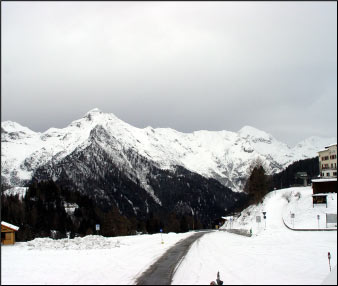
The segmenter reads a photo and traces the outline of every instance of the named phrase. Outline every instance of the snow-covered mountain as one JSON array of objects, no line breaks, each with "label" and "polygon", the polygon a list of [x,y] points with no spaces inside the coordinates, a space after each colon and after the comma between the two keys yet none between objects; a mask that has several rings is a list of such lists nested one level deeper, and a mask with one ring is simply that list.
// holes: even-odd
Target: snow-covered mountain
[{"label": "snow-covered mountain", "polygon": [[[246,125],[237,132],[223,131],[198,131],[191,133],[182,133],[169,128],[156,128],[147,127],[142,129],[134,127],[122,121],[112,114],[104,113],[97,109],[92,109],[83,118],[74,121],[68,126],[61,129],[51,128],[42,133],[33,131],[14,122],[6,121],[1,123],[1,175],[4,182],[12,186],[22,186],[31,179],[37,169],[47,167],[51,169],[70,155],[86,150],[94,141],[97,149],[106,152],[115,165],[120,167],[134,181],[138,180],[149,193],[153,193],[146,178],[150,171],[151,166],[164,170],[174,170],[176,165],[208,178],[214,178],[226,186],[236,191],[240,191],[247,176],[247,169],[251,162],[257,158],[261,158],[271,174],[282,170],[295,161],[317,156],[317,151],[329,144],[336,142],[336,138],[326,138],[312,137],[301,142],[292,148],[276,139],[271,135],[265,132]],[[60,175],[56,169],[50,172],[55,180]],[[146,165],[136,161],[136,157],[144,161],[148,161]]]}]

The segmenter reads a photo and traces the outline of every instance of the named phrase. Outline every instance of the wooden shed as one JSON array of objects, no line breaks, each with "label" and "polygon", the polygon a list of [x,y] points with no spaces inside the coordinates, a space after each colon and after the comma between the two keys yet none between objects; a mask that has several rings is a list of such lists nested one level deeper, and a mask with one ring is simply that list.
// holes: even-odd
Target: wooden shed
[{"label": "wooden shed", "polygon": [[15,242],[15,232],[19,230],[19,227],[13,225],[3,221],[1,223],[1,244],[5,245],[14,244]]},{"label": "wooden shed", "polygon": [[313,208],[315,204],[325,204],[327,209],[327,194],[314,194],[312,195],[313,201]]},{"label": "wooden shed", "polygon": [[316,179],[312,180],[312,184],[313,194],[330,193],[337,193],[337,178],[334,178],[330,179]]}]

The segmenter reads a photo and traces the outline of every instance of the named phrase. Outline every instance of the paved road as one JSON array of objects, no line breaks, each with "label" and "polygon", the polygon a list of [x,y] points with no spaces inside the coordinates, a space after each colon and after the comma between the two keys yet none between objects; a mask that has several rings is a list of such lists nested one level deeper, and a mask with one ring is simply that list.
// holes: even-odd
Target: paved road
[{"label": "paved road", "polygon": [[176,266],[184,257],[188,251],[193,242],[194,242],[206,233],[208,233],[208,231],[204,232],[198,232],[187,238],[177,243],[172,247],[165,253],[138,278],[136,282],[137,285],[170,285],[171,283]]}]

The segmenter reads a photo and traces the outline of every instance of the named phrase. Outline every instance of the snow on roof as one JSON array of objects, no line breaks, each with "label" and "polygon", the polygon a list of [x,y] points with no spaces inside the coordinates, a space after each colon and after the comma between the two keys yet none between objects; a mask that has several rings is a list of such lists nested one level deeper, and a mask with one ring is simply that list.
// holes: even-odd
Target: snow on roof
[{"label": "snow on roof", "polygon": [[333,178],[329,179],[313,179],[312,182],[328,182],[337,181],[337,178]]},{"label": "snow on roof", "polygon": [[317,194],[313,194],[312,197],[323,196],[328,196],[328,194],[326,193],[319,193]]},{"label": "snow on roof", "polygon": [[328,148],[333,146],[337,146],[337,143],[333,143],[335,144],[331,144],[329,145],[324,147],[324,149],[319,150],[318,153],[326,151],[328,151]]},{"label": "snow on roof", "polygon": [[332,144],[331,144],[325,147],[326,148],[333,147],[331,146],[336,146],[337,144],[338,143],[334,143]]},{"label": "snow on roof", "polygon": [[1,221],[1,225],[2,225],[11,229],[15,230],[15,231],[19,230],[19,227],[13,225],[3,221]]}]

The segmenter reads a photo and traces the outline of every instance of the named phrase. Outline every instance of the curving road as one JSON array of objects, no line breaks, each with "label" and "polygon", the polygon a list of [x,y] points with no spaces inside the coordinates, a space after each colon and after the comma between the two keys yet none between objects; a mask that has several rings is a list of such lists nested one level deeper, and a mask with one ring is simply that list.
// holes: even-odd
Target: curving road
[{"label": "curving road", "polygon": [[170,285],[177,265],[181,262],[188,251],[193,242],[194,242],[206,233],[211,231],[204,231],[202,232],[198,232],[187,238],[177,243],[166,252],[152,265],[136,280],[136,285]]}]

